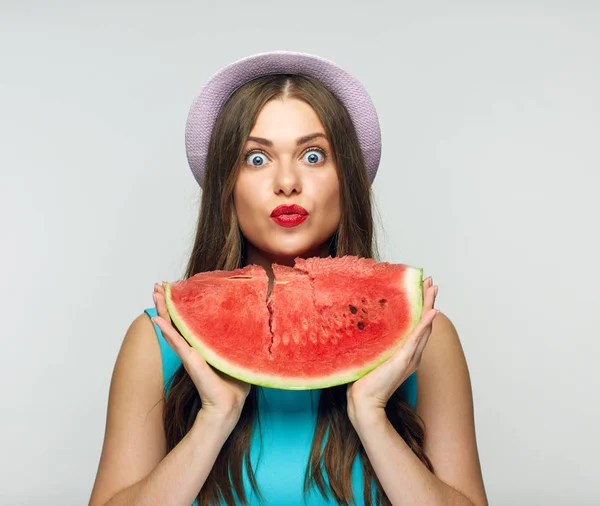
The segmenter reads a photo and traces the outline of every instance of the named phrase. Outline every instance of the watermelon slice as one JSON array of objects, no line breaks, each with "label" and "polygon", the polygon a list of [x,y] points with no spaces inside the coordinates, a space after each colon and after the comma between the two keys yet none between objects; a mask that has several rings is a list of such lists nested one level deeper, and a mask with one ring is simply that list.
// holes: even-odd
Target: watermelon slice
[{"label": "watermelon slice", "polygon": [[231,376],[252,384],[281,389],[318,389],[351,382],[363,376],[390,357],[420,320],[423,302],[422,291],[422,269],[400,264],[378,263],[371,259],[346,256],[337,258],[296,259],[294,268],[273,264],[274,282],[272,292],[268,296],[268,278],[264,268],[254,265],[231,271],[216,271],[199,273],[188,279],[165,285],[166,304],[172,321],[186,340],[214,367]]}]

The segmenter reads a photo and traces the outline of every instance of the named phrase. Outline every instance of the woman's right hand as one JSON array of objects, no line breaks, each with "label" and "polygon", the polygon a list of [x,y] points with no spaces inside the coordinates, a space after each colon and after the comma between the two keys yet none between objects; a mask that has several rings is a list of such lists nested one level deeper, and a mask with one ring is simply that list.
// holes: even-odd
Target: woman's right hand
[{"label": "woman's right hand", "polygon": [[225,374],[211,367],[197,351],[189,345],[183,337],[173,326],[166,306],[164,285],[156,283],[154,289],[153,297],[158,316],[152,319],[161,330],[168,344],[180,358],[184,367],[191,378],[200,396],[202,404],[201,410],[206,414],[214,415],[225,423],[230,422],[236,424],[250,390],[250,385]]}]

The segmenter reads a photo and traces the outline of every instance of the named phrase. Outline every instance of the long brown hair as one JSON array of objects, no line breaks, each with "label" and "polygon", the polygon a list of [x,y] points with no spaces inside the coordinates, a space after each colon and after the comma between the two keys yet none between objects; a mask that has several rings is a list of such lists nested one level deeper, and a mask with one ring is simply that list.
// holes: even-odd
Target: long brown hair
[{"label": "long brown hair", "polygon": [[[337,169],[340,188],[341,218],[339,225],[329,244],[331,256],[352,255],[375,258],[371,189],[358,139],[349,115],[342,103],[321,83],[304,77],[287,75],[270,75],[251,81],[236,91],[223,107],[214,126],[207,155],[202,198],[195,240],[185,275],[186,279],[197,273],[212,270],[232,270],[244,265],[245,250],[244,239],[239,228],[233,202],[233,190],[244,145],[261,109],[268,101],[283,95],[305,101],[313,108],[320,119],[330,142]],[[347,414],[346,385],[322,390],[318,410],[317,421],[305,477],[305,493],[314,485],[326,497],[329,493],[339,505],[354,504],[351,482],[352,465],[356,458],[360,458],[364,479],[364,503],[371,504],[374,491],[377,504],[390,505]],[[222,448],[210,473],[198,496],[200,506],[224,502],[229,506],[247,503],[242,477],[244,465],[254,493],[261,497],[250,462],[250,444],[252,432],[259,429],[256,388],[252,387],[237,424]],[[201,405],[197,390],[184,368],[180,367],[166,386],[164,420],[168,452],[190,431]],[[432,471],[432,465],[423,450],[424,428],[422,421],[398,391],[389,400],[386,411],[391,424],[424,464]]]}]

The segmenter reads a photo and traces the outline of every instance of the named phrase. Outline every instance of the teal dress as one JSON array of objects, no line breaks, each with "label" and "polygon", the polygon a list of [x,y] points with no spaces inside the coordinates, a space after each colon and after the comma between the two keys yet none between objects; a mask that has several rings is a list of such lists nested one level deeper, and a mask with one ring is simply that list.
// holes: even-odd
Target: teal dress
[{"label": "teal dress", "polygon": [[[289,391],[262,387],[257,387],[258,408],[260,413],[262,444],[257,433],[253,434],[250,451],[250,456],[257,483],[267,505],[278,506],[332,506],[336,502],[327,502],[315,487],[305,496],[303,491],[305,470],[308,459],[316,421],[320,390]],[[166,342],[159,327],[154,325],[159,342],[162,358],[163,374],[165,385],[181,364],[181,360]],[[363,491],[361,467],[358,458],[354,464],[352,478],[354,495],[357,505],[363,505]],[[417,394],[416,373],[413,373],[401,386],[410,405],[414,408]],[[261,504],[252,489],[244,470],[243,480],[249,505],[254,506]],[[156,316],[156,308],[151,308],[144,311],[151,317]]]}]

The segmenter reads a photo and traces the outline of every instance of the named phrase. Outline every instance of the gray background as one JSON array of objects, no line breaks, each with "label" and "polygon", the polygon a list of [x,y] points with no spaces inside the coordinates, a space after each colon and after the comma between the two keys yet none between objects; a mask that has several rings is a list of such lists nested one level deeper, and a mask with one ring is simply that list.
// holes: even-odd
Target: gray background
[{"label": "gray background", "polygon": [[200,192],[186,164],[183,138],[187,111],[201,84],[224,64],[256,52],[280,49],[312,52],[333,60],[363,80],[379,112],[383,136],[383,160],[374,186],[381,223],[380,244],[384,259],[421,266],[441,286],[437,305],[456,324],[467,356],[473,383],[479,449],[490,503],[498,505],[599,504],[598,475],[599,304],[598,227],[600,75],[600,4],[596,2],[365,2],[222,2],[2,2],[0,9],[0,186],[3,343],[0,364],[3,395],[0,440],[0,504],[87,504],[102,445],[109,383],[116,355],[129,324],[151,301],[153,282],[181,277],[193,236]]}]

